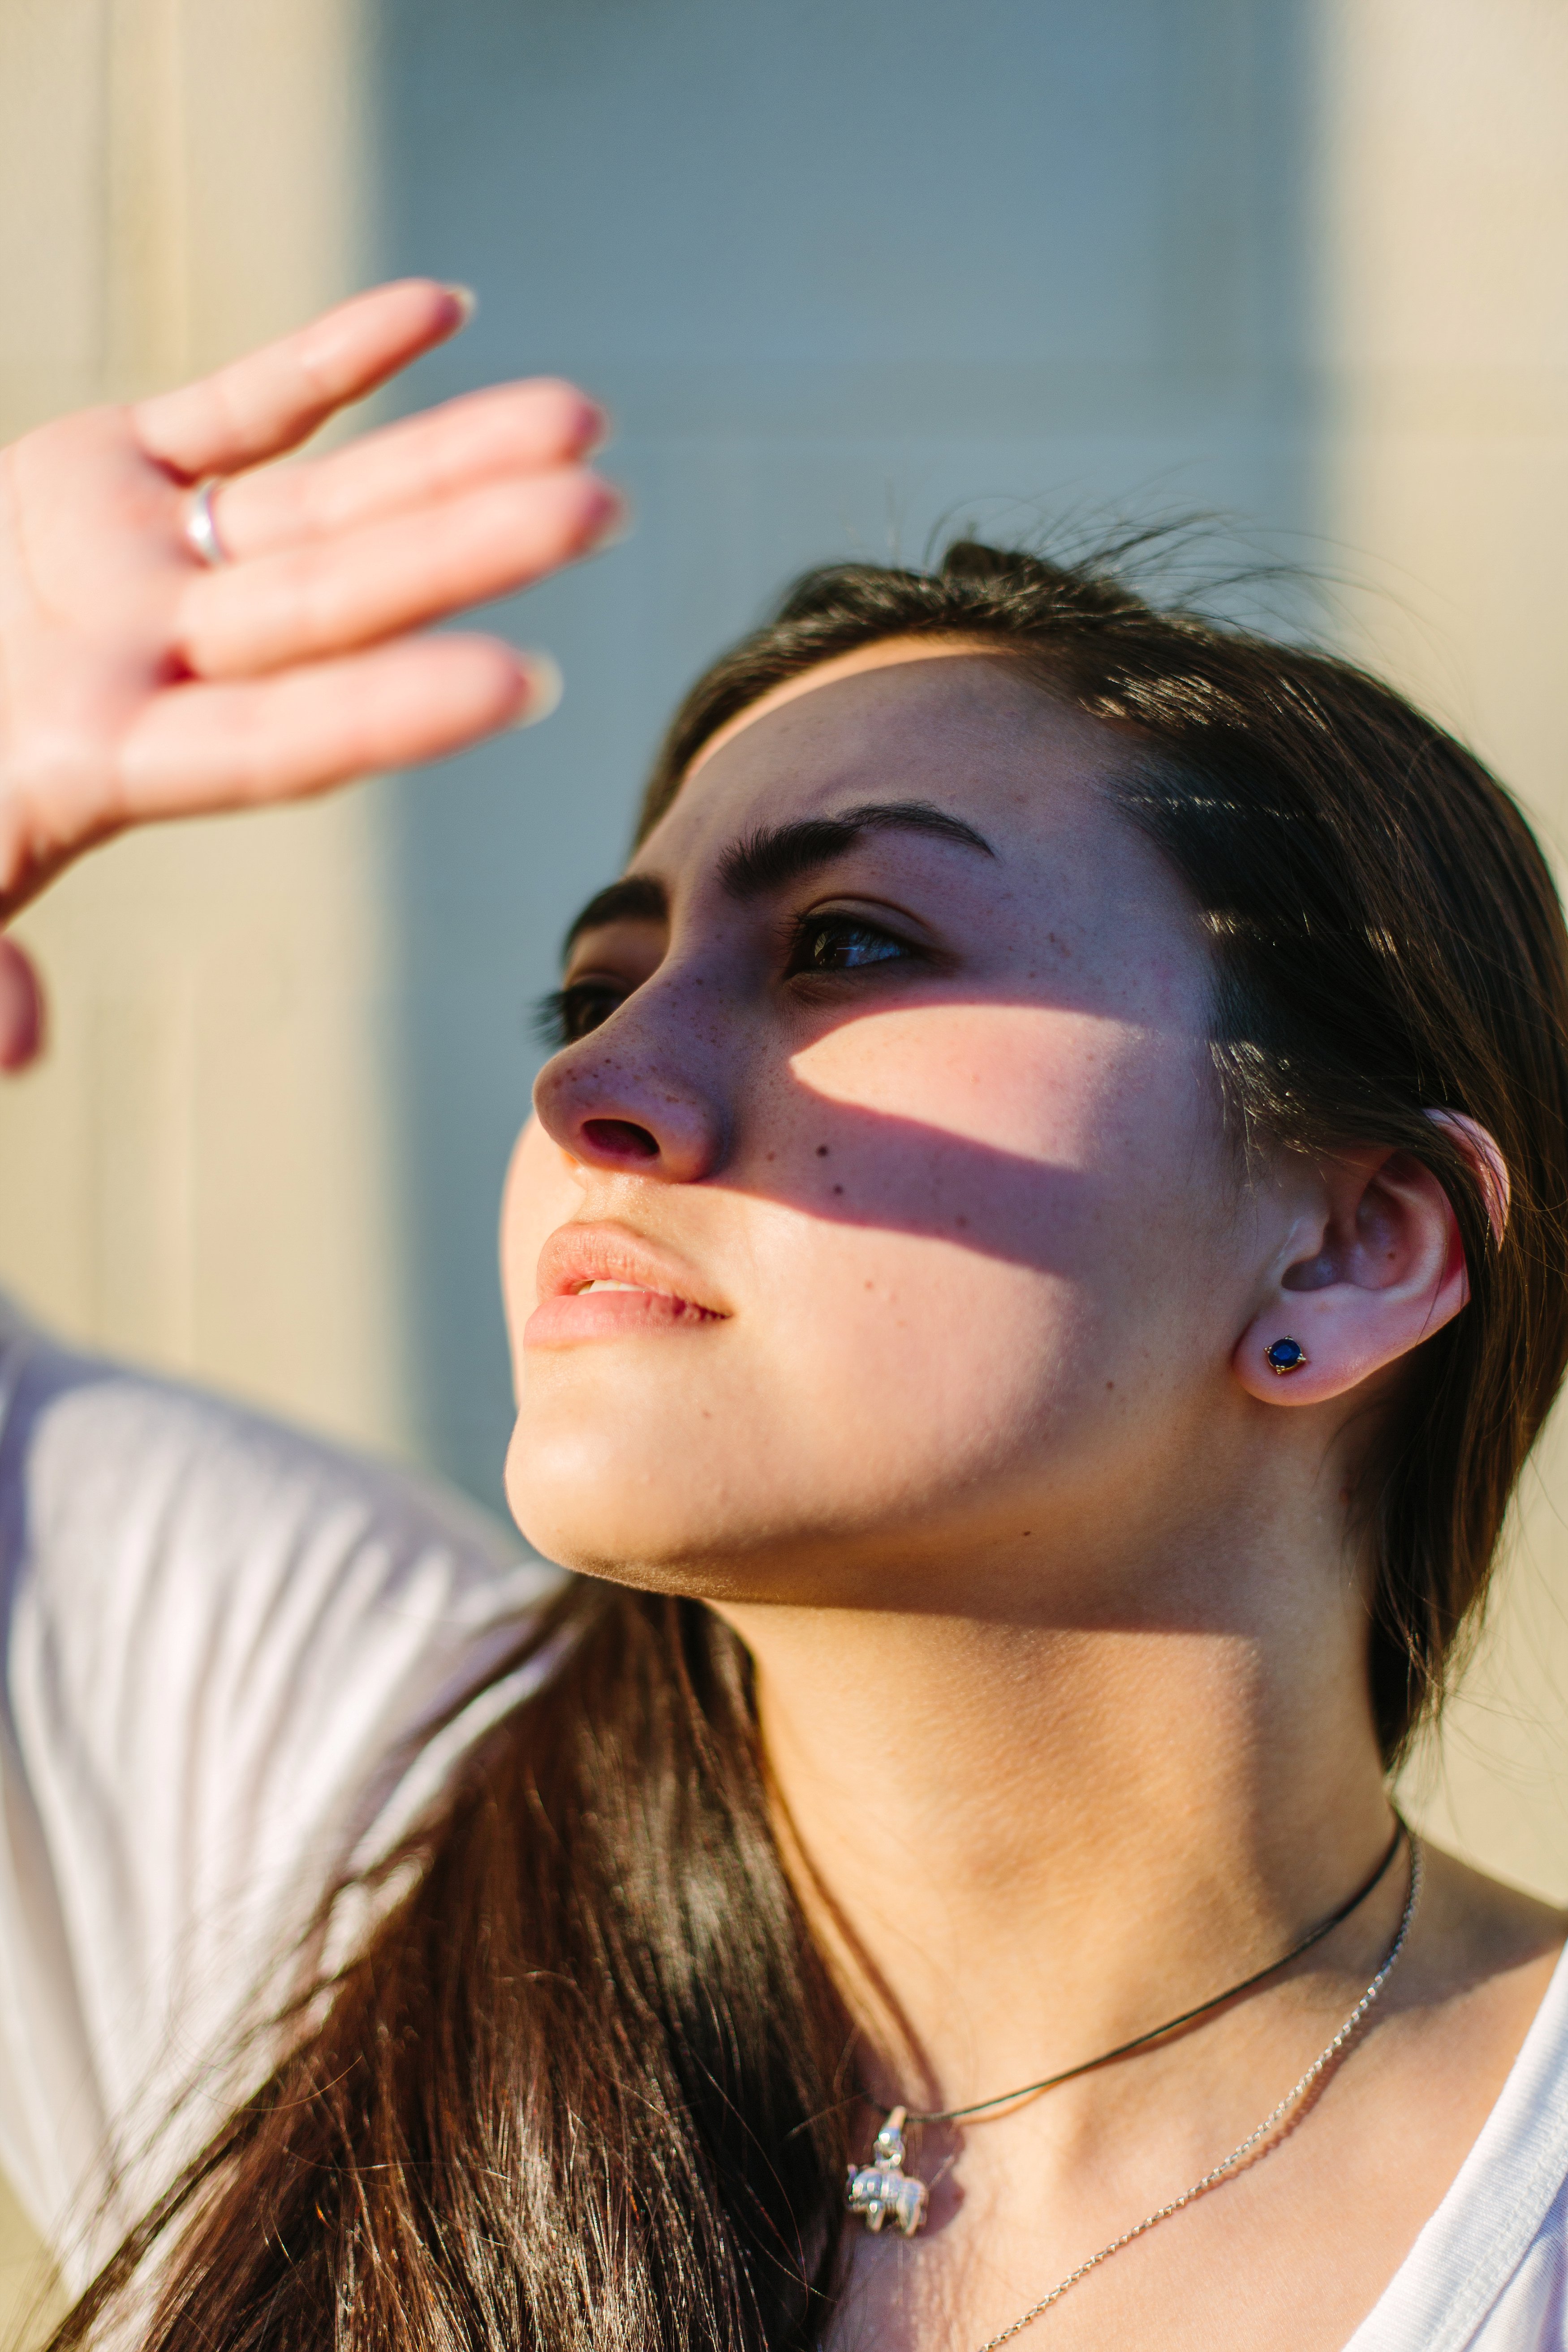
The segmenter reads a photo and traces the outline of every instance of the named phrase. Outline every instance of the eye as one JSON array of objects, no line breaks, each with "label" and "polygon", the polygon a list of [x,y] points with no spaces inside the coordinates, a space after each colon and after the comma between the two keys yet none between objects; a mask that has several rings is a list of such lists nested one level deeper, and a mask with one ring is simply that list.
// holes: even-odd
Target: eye
[{"label": "eye", "polygon": [[625,985],[605,977],[584,977],[543,996],[536,1006],[533,1025],[540,1037],[554,1052],[585,1036],[603,1024],[623,1003],[628,991]]},{"label": "eye", "polygon": [[796,929],[786,968],[786,976],[843,973],[892,962],[921,960],[919,951],[889,931],[859,917],[831,913],[812,915],[803,919]]}]

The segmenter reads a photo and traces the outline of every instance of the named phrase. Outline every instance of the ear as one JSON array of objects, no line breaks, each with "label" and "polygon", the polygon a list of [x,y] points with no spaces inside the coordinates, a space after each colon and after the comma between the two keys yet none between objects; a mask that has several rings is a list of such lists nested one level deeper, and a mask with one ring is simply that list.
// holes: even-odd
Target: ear
[{"label": "ear", "polygon": [[[1368,1147],[1314,1163],[1281,1250],[1266,1277],[1268,1297],[1237,1346],[1232,1364],[1244,1389],[1265,1403],[1288,1405],[1318,1403],[1346,1393],[1415,1349],[1459,1313],[1469,1294],[1463,1247],[1451,1204],[1438,1179],[1409,1153]],[[1293,1368],[1276,1370],[1268,1350],[1289,1362],[1288,1340],[1302,1352]]]},{"label": "ear", "polygon": [[1448,1134],[1469,1162],[1478,1180],[1496,1246],[1502,1245],[1511,1203],[1511,1186],[1508,1167],[1499,1145],[1488,1129],[1465,1113],[1443,1108],[1430,1108],[1424,1113],[1427,1119]]}]

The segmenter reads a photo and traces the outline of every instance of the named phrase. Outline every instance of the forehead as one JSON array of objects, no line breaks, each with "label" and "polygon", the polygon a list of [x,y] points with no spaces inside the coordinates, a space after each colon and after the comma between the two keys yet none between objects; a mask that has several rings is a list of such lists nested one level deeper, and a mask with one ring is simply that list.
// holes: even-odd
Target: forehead
[{"label": "forehead", "polygon": [[1128,830],[1106,789],[1126,754],[1113,731],[1049,697],[1013,659],[994,653],[879,646],[805,674],[742,714],[699,756],[676,798],[637,854],[635,866],[674,877],[710,859],[755,827],[836,814],[869,800],[922,801],[973,824],[1002,851],[1042,847],[1048,835],[1058,856],[1071,841],[1081,852],[1113,836],[1125,846]]}]

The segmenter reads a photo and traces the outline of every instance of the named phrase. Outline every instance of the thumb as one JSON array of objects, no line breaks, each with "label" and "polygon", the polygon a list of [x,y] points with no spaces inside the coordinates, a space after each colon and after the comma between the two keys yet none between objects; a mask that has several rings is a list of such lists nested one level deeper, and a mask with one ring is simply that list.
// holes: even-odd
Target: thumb
[{"label": "thumb", "polygon": [[0,1072],[16,1073],[29,1066],[41,1052],[45,1042],[45,1005],[41,983],[28,957],[12,940],[0,936]]}]

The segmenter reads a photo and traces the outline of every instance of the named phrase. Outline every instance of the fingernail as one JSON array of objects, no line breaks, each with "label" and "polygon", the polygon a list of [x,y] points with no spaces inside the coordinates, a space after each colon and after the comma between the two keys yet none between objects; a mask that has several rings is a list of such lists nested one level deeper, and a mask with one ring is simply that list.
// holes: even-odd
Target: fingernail
[{"label": "fingernail", "polygon": [[464,284],[448,283],[445,289],[458,307],[461,314],[461,325],[465,326],[471,320],[479,307],[479,297],[473,289]]},{"label": "fingernail", "polygon": [[613,548],[630,536],[637,525],[629,499],[624,490],[613,489],[610,494],[614,503],[604,525],[595,533],[592,542],[592,552],[601,553]]},{"label": "fingernail", "polygon": [[529,727],[549,717],[559,706],[563,690],[563,679],[559,665],[548,653],[531,651],[519,657],[528,679],[528,697],[521,711],[512,723],[519,730]]},{"label": "fingernail", "polygon": [[0,1070],[11,1075],[25,1069],[39,1056],[45,1045],[47,1023],[44,999],[38,977],[26,955],[7,938],[0,938]]}]

